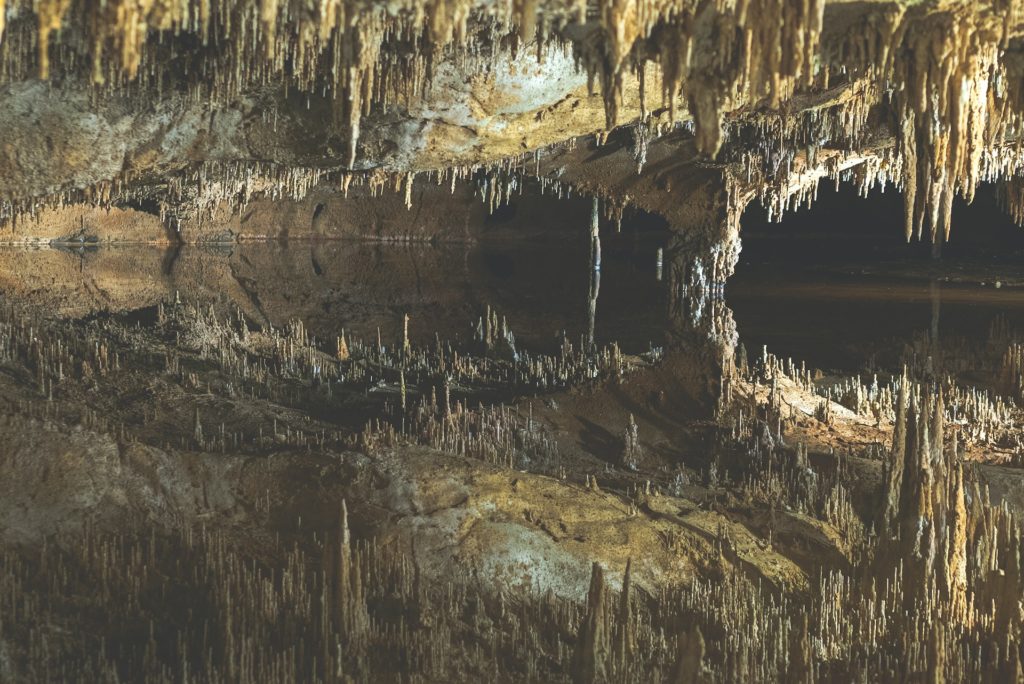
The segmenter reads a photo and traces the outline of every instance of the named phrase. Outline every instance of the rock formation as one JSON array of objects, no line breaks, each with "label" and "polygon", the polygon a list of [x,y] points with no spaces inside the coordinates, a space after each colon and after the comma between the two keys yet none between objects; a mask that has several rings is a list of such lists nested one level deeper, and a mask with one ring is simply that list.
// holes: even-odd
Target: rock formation
[{"label": "rock formation", "polygon": [[[319,0],[0,0],[0,681],[664,681],[1021,681],[1023,618],[1024,335],[997,318],[983,343],[939,341],[937,315],[927,335],[891,345],[889,360],[851,375],[745,347],[723,287],[740,262],[741,215],[755,201],[774,219],[813,202],[821,182],[902,193],[902,236],[939,245],[950,239],[955,198],[971,201],[981,183],[997,183],[1000,208],[1024,224],[1024,0]],[[636,298],[608,299],[626,281]]]},{"label": "rock formation", "polygon": [[[255,198],[300,200],[313,190],[395,192],[414,202],[416,186],[472,179],[491,206],[523,182],[565,185],[644,207],[672,202],[614,189],[624,185],[646,194],[694,192],[693,166],[710,171],[704,203],[718,205],[725,222],[755,197],[779,212],[810,198],[821,179],[851,180],[863,188],[891,184],[905,192],[907,237],[947,238],[953,197],[971,198],[979,182],[1006,182],[1006,204],[1013,213],[1021,106],[1020,5],[1012,0],[850,3],[821,0],[680,0],[668,3],[456,2],[250,2],[181,0],[166,3],[6,0],[0,50],[0,126],[6,133],[0,164],[0,197],[8,226],[52,207],[124,207],[157,214],[179,239],[191,240],[188,225],[241,212]],[[633,161],[595,172],[588,162],[622,152]]]}]

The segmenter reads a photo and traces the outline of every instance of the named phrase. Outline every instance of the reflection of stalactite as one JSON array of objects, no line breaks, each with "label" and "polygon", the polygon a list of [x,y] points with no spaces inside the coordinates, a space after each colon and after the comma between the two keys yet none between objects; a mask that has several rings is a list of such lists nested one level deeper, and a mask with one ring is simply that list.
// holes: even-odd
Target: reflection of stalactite
[{"label": "reflection of stalactite", "polygon": [[1002,359],[1000,370],[997,379],[999,389],[1002,393],[1011,397],[1018,401],[1024,401],[1024,345],[1015,342],[1007,347]]},{"label": "reflection of stalactite", "polygon": [[684,230],[675,232],[664,250],[667,294],[666,302],[669,322],[666,358],[676,358],[686,365],[685,380],[698,396],[698,400],[705,408],[717,410],[718,404],[734,371],[735,357],[734,351],[738,338],[732,314],[724,299],[724,283],[712,280],[707,274],[723,274],[721,267],[715,265],[730,248],[718,242],[708,242],[706,232]]},{"label": "reflection of stalactite", "polygon": [[967,585],[968,519],[962,462],[955,439],[947,445],[945,422],[945,404],[941,387],[936,391],[912,384],[905,374],[900,383],[892,450],[884,478],[885,526],[896,535],[904,570],[914,580],[909,584],[908,599],[925,600],[929,591],[939,590],[947,613],[959,621],[966,620],[968,611]]},{"label": "reflection of stalactite", "polygon": [[1019,226],[1024,226],[1024,181],[1021,177],[1015,176],[997,186],[997,201],[1004,212]]},{"label": "reflection of stalactite", "polygon": [[590,261],[588,295],[588,323],[587,336],[588,352],[594,351],[596,347],[595,342],[595,330],[597,305],[600,288],[601,262],[601,249],[599,229],[599,200],[595,197],[592,202],[592,207],[589,232],[590,238]]}]

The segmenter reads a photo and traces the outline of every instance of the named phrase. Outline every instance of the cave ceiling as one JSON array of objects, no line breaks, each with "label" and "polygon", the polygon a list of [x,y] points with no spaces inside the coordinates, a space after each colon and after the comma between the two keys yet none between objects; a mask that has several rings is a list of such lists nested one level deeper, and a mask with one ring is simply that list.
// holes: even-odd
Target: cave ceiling
[{"label": "cave ceiling", "polygon": [[761,200],[774,216],[813,198],[819,182],[851,181],[864,190],[892,185],[905,195],[907,238],[947,238],[954,197],[970,200],[981,182],[997,182],[1006,211],[1022,220],[1020,130],[1022,115],[1024,3],[1013,0],[900,2],[824,0],[622,0],[597,2],[436,0],[374,1],[312,0],[0,0],[0,215],[5,222],[64,206],[145,207],[167,222],[196,221],[222,204],[238,210],[255,197],[301,199],[314,187],[411,197],[414,184],[472,180],[491,205],[527,181],[604,196],[614,208],[632,204],[663,214],[675,225],[693,224],[695,204],[733,221],[751,200]]}]

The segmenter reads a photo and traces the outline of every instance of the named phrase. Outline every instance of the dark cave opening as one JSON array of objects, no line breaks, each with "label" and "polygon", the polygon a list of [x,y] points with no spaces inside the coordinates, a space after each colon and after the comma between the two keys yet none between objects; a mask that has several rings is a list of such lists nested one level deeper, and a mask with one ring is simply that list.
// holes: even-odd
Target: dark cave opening
[{"label": "dark cave opening", "polygon": [[[785,213],[779,221],[769,223],[766,210],[756,201],[750,204],[741,219],[742,250],[739,267],[772,262],[784,263],[799,262],[810,265],[822,263],[873,265],[880,261],[904,262],[908,264],[926,264],[934,259],[928,234],[906,241],[904,231],[904,197],[897,189],[871,190],[865,197],[850,183],[842,183],[838,189],[828,181],[823,181],[811,206]],[[954,201],[952,227],[949,241],[942,245],[941,264],[934,269],[937,276],[948,266],[945,262],[957,265],[980,261],[1011,264],[1019,262],[1024,250],[1024,228],[1017,226],[999,205],[996,186],[982,183],[971,205],[959,197]]]},{"label": "dark cave opening", "polygon": [[993,326],[1024,316],[1024,284],[1018,265],[1024,253],[1024,230],[1014,224],[1000,208],[992,185],[982,186],[973,204],[955,202],[952,238],[943,246],[941,258],[935,260],[928,240],[904,241],[903,198],[898,192],[872,192],[864,199],[848,184],[837,190],[824,183],[812,207],[785,214],[779,223],[768,223],[764,209],[754,205],[744,214],[741,232],[743,247],[735,275],[729,280],[727,301],[735,316],[742,341],[757,352],[764,346],[782,356],[802,359],[818,367],[843,372],[898,372],[909,350],[933,343],[944,349],[938,354],[953,354],[964,347],[983,346]]}]

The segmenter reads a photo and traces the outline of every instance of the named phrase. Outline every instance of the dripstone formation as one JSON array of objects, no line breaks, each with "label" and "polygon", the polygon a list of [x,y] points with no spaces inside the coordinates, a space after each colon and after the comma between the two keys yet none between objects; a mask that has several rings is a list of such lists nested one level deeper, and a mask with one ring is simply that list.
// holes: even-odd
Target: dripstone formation
[{"label": "dripstone formation", "polygon": [[[828,2],[824,0],[680,0],[676,2],[357,2],[39,1],[6,0],[0,12],[0,123],[6,135],[0,158],[0,195],[9,238],[18,239],[17,222],[52,207],[121,206],[158,214],[174,235],[184,222],[208,221],[215,207],[236,214],[255,197],[299,200],[315,188],[413,196],[415,186],[475,179],[485,199],[497,191],[497,200],[525,182],[559,183],[569,167],[544,163],[566,146],[625,148],[635,161],[578,184],[592,194],[643,172],[653,147],[680,166],[699,164],[715,177],[707,202],[733,218],[755,196],[778,212],[811,198],[820,180],[851,180],[864,189],[892,184],[905,193],[907,237],[946,238],[954,196],[970,199],[981,181],[1004,183],[1008,210],[1017,205],[1022,68],[1020,3],[1009,0],[977,2]],[[649,170],[661,192],[679,192],[675,169]]]},{"label": "dripstone formation", "polygon": [[[760,332],[858,362],[855,369],[783,358],[749,336],[724,284],[740,277],[741,217],[757,203],[772,221],[814,202],[821,183],[899,192],[904,204],[886,229],[936,247],[973,226],[952,217],[985,184],[996,184],[994,208],[1024,226],[1024,0],[0,0],[0,681],[607,682],[1024,681],[1024,330],[1018,320],[1022,279],[996,280],[991,262],[963,266],[952,303],[970,309],[957,336],[942,311],[943,264],[892,260],[903,291],[927,268],[931,325],[919,331],[914,315],[883,315],[899,287],[847,269],[844,282],[877,308],[855,342],[826,335],[832,309],[803,328],[772,319]],[[786,265],[763,281],[834,305],[839,295]],[[766,289],[755,305],[802,306]]]}]

